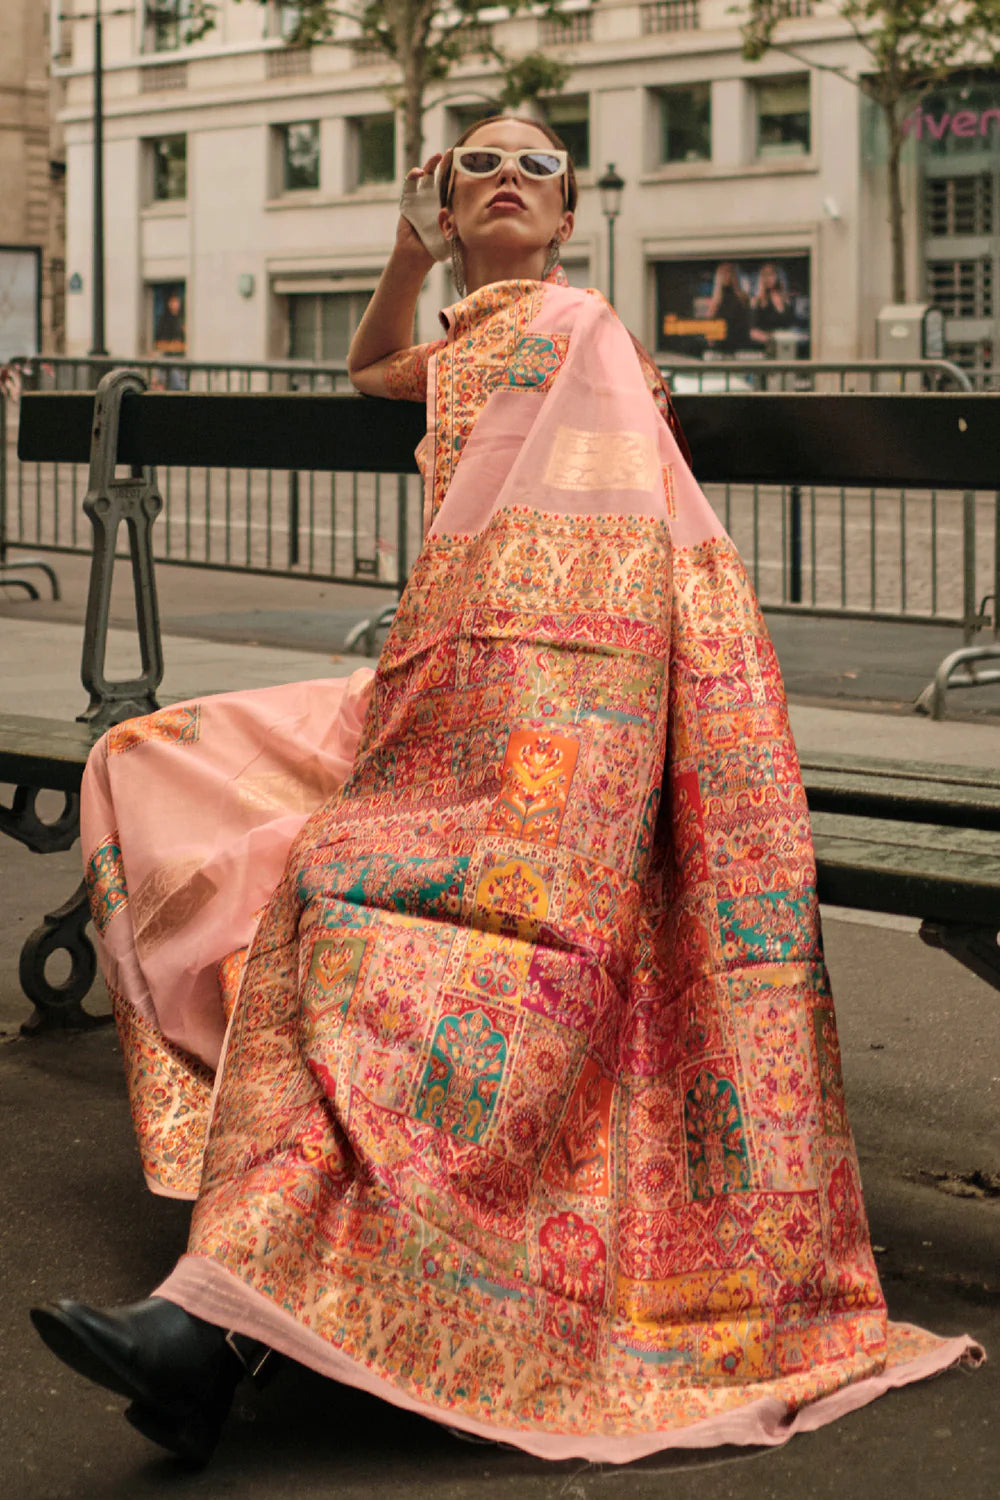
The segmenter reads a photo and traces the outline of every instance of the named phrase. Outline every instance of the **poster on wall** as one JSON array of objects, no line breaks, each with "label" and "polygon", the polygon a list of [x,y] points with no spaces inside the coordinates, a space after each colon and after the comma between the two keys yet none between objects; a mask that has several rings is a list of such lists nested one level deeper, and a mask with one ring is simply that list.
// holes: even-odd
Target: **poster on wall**
[{"label": "poster on wall", "polygon": [[41,296],[40,275],[41,257],[39,248],[0,246],[0,364],[18,356],[32,356],[40,353],[40,328]]},{"label": "poster on wall", "polygon": [[739,256],[659,261],[656,266],[657,353],[704,360],[774,358],[777,344],[782,345],[782,356],[806,359],[810,357],[810,256],[806,254]]}]

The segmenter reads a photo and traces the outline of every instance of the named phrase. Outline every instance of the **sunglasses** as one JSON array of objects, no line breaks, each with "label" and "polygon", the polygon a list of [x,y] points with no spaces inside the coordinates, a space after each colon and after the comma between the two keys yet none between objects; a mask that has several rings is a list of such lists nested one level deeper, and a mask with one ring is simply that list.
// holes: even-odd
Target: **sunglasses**
[{"label": "sunglasses", "polygon": [[539,180],[560,177],[567,172],[568,153],[564,150],[543,150],[532,148],[515,151],[504,151],[498,148],[478,148],[460,147],[453,151],[453,167],[464,175],[475,178],[487,178],[497,175],[508,161],[516,162],[518,169],[527,177]]}]

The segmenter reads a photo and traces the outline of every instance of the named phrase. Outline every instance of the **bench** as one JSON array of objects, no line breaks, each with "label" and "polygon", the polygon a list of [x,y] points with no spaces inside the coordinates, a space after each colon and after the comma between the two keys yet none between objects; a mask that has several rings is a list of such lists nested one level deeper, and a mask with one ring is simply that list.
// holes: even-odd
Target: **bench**
[{"label": "bench", "polygon": [[[18,786],[11,808],[0,808],[0,829],[39,851],[70,847],[78,832],[78,791],[87,752],[99,732],[115,722],[156,708],[162,658],[152,554],[152,526],[162,504],[155,485],[155,465],[390,473],[414,473],[413,451],[425,428],[421,406],[337,395],[147,393],[137,372],[119,370],[103,378],[98,393],[38,393],[22,397],[18,450],[21,461],[80,462],[91,459],[85,509],[95,530],[81,675],[91,703],[78,724],[0,715],[0,780]],[[802,763],[817,852],[820,899],[829,904],[920,918],[923,935],[1000,988],[1000,777],[953,767],[815,756]],[[721,394],[680,396],[676,403],[700,480],[707,482],[978,489],[996,487],[1000,394]],[[96,972],[83,886],[30,936],[21,954],[20,983],[37,1008],[25,1031],[94,1024],[80,1006]],[[109,682],[103,671],[111,580],[119,529],[127,526],[143,672],[126,683]],[[34,808],[39,789],[60,790],[67,801],[57,824],[41,825]],[[70,954],[71,975],[53,986],[43,974],[47,958],[60,947]],[[116,478],[116,465],[129,466],[129,478]]]}]

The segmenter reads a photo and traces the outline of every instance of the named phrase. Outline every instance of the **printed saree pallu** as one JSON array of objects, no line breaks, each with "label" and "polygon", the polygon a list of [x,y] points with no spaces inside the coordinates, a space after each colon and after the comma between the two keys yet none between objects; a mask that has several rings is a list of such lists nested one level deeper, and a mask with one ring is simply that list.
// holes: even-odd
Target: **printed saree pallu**
[{"label": "printed saree pallu", "polygon": [[[150,1179],[164,1191],[197,1192],[189,1252],[159,1290],[195,1313],[261,1338],[318,1370],[470,1432],[501,1438],[542,1456],[622,1461],[671,1445],[778,1441],[979,1350],[888,1323],[867,1232],[818,925],[808,818],[774,653],[740,562],[686,466],[655,380],[603,298],[556,284],[511,281],[482,289],[450,311],[447,341],[398,361],[398,394],[426,383],[429,429],[421,449],[430,526],[374,677],[338,702],[333,725],[354,758],[340,790],[301,815],[248,955],[211,1103],[211,1054],[162,1024],[154,983],[139,1007],[116,985],[134,1109]],[[121,912],[102,910],[105,945],[128,923],[127,834],[115,827]],[[343,729],[362,687],[370,696],[363,728]],[[184,749],[169,747],[179,791]]]}]

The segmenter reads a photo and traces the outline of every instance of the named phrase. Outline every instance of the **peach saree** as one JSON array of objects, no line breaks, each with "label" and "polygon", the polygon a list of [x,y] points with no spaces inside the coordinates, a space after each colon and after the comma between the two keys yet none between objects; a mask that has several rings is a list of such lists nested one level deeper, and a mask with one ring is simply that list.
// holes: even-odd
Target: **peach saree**
[{"label": "peach saree", "polygon": [[[694,480],[641,359],[604,299],[557,284],[512,281],[484,288],[450,310],[446,342],[400,362],[399,394],[426,380],[428,435],[421,447],[430,524],[372,683],[310,688],[310,702],[330,693],[331,765],[300,778],[296,762],[313,733],[297,732],[291,761],[263,774],[305,782],[312,810],[284,820],[261,880],[244,879],[258,825],[183,874],[191,916],[168,932],[153,900],[132,896],[127,831],[112,795],[88,824],[94,904],[111,970],[146,1170],[162,1189],[197,1193],[188,1253],[158,1291],[196,1314],[261,1339],[319,1371],[456,1427],[551,1457],[621,1462],[670,1446],[777,1442],[979,1350],[888,1322],[868,1237],[819,932],[808,818],[775,657],[741,563]],[[218,900],[237,950],[264,902],[209,1095],[224,1019],[215,967],[223,952],[188,943],[203,983],[198,1036],[186,1027],[184,987],[145,959],[151,923],[162,953]],[[239,709],[242,694],[169,721],[177,801],[212,714]],[[139,765],[159,744],[156,717],[114,731],[94,768]],[[177,810],[149,809],[140,836],[179,862]],[[259,725],[227,766],[230,783],[246,782],[249,747],[286,735]]]}]

